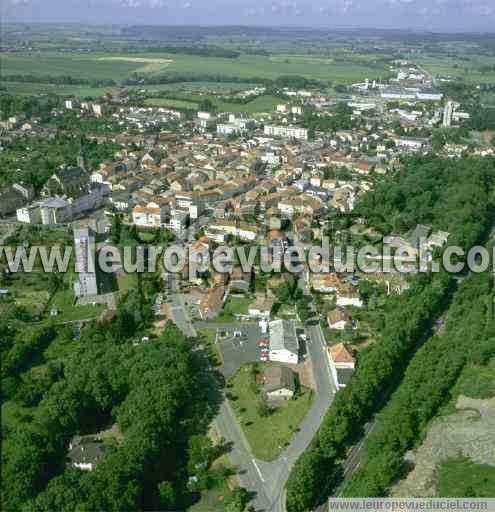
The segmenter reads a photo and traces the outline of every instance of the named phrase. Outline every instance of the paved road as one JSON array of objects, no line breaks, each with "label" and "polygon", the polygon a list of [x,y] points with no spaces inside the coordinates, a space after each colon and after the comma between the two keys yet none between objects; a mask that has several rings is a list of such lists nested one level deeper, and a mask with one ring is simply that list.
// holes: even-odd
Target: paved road
[{"label": "paved road", "polygon": [[[256,460],[251,454],[249,445],[227,400],[223,402],[215,422],[219,434],[228,442],[232,442],[232,449],[229,453],[230,462],[237,468],[240,485],[254,494],[252,503],[258,512],[285,512],[285,485],[295,463],[313,439],[336,392],[331,377],[326,350],[326,343],[320,325],[306,328],[309,338],[307,348],[308,356],[312,362],[316,388],[314,401],[311,409],[299,427],[299,431],[294,435],[289,445],[277,459],[271,462]],[[171,301],[171,311],[174,321],[187,336],[195,336],[196,332],[185,307],[184,301],[178,287],[175,275],[164,273],[163,277],[166,281]],[[204,327],[221,328],[223,324],[207,323]],[[309,294],[309,287],[304,286],[305,292]]]},{"label": "paved road", "polygon": [[301,424],[298,431],[285,451],[275,461],[267,462],[254,459],[250,453],[249,446],[228,404],[224,403],[216,420],[216,425],[221,436],[234,443],[229,456],[232,462],[240,471],[239,478],[240,484],[249,491],[255,493],[253,504],[257,511],[272,512],[285,512],[285,485],[293,466],[298,458],[306,449],[314,437],[329,406],[335,394],[335,390],[330,374],[330,370],[327,362],[326,345],[321,329],[319,325],[306,328],[311,339],[308,343],[308,355],[312,361],[316,387],[315,398],[312,408]]},{"label": "paved road", "polygon": [[183,297],[180,292],[177,280],[177,275],[171,273],[163,272],[162,276],[165,282],[165,286],[169,290],[170,304],[170,311],[174,322],[184,334],[186,337],[196,337],[197,335],[196,331],[192,323],[185,305]]}]

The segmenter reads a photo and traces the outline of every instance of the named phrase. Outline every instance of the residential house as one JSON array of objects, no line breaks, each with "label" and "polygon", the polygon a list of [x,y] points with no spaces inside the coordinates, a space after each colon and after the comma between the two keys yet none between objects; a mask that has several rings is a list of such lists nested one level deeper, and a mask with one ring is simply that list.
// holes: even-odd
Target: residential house
[{"label": "residential house", "polygon": [[273,298],[266,297],[261,295],[256,298],[254,302],[250,304],[248,309],[248,313],[251,318],[262,319],[270,319],[272,309],[275,302]]},{"label": "residential house", "polygon": [[263,376],[263,389],[265,397],[269,400],[289,400],[294,396],[295,390],[295,380],[293,371],[289,368],[285,366],[273,366],[265,369]]},{"label": "residential house", "polygon": [[93,471],[104,456],[106,449],[106,445],[101,440],[97,440],[94,436],[76,436],[71,441],[69,445],[69,450],[68,457],[70,461],[70,465],[81,470],[88,471]]},{"label": "residential house", "polygon": [[241,265],[233,268],[230,276],[229,289],[231,293],[247,293],[250,287],[251,277],[250,273],[243,272]]},{"label": "residential house", "polygon": [[166,220],[166,213],[165,209],[159,207],[139,206],[135,206],[132,211],[132,216],[134,224],[139,227],[150,228],[158,228],[162,227]]},{"label": "residential house", "polygon": [[354,358],[342,342],[338,344],[328,348],[328,354],[330,369],[333,381],[337,390],[346,387],[346,386],[354,371],[355,366],[355,362]]},{"label": "residential house", "polygon": [[351,321],[350,316],[344,308],[339,307],[327,313],[327,322],[330,329],[339,330],[344,330]]}]

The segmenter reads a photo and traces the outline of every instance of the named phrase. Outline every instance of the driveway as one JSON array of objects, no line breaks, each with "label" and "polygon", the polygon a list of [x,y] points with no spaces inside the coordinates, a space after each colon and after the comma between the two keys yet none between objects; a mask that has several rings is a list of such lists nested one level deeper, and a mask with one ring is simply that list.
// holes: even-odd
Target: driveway
[{"label": "driveway", "polygon": [[[215,330],[217,334],[217,342],[223,358],[223,364],[221,370],[226,380],[233,376],[238,369],[243,365],[260,361],[261,349],[258,342],[263,336],[259,327],[256,323],[243,324],[239,323],[215,325],[207,327]],[[234,336],[234,333],[239,334],[241,336]]]}]

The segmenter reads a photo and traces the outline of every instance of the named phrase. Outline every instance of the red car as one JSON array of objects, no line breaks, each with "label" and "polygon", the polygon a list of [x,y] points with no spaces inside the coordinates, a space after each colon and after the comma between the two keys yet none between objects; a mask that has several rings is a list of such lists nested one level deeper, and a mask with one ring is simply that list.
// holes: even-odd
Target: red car
[{"label": "red car", "polygon": [[269,345],[269,340],[266,338],[261,338],[258,343],[259,343],[260,346],[264,346],[268,347]]}]

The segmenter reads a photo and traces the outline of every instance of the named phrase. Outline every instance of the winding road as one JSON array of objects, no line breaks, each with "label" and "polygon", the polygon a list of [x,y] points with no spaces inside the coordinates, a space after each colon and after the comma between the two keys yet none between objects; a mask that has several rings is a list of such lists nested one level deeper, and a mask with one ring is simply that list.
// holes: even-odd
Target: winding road
[{"label": "winding road", "polygon": [[222,404],[220,412],[216,419],[215,424],[220,435],[233,445],[229,456],[232,463],[237,469],[240,484],[255,495],[252,502],[257,512],[285,512],[285,485],[293,466],[298,458],[306,449],[314,437],[335,394],[335,389],[330,373],[326,351],[326,343],[320,325],[306,328],[310,338],[307,348],[309,357],[311,358],[316,386],[314,403],[308,414],[301,424],[298,431],[293,437],[290,444],[276,460],[269,462],[258,460],[252,456],[249,445],[227,401]]},{"label": "winding road", "polygon": [[[307,343],[307,354],[312,363],[315,385],[315,399],[309,412],[300,425],[289,445],[276,460],[268,462],[255,459],[245,436],[228,401],[224,399],[214,423],[219,435],[233,445],[228,455],[232,464],[236,469],[240,485],[253,494],[252,504],[257,512],[285,512],[285,486],[293,466],[312,441],[335,395],[336,390],[330,372],[326,350],[326,342],[320,324],[306,328],[309,339]],[[196,332],[179,289],[176,276],[164,272],[163,278],[169,291],[171,314],[175,323],[187,337],[196,337]],[[305,286],[305,292],[309,295],[309,287]]]}]

